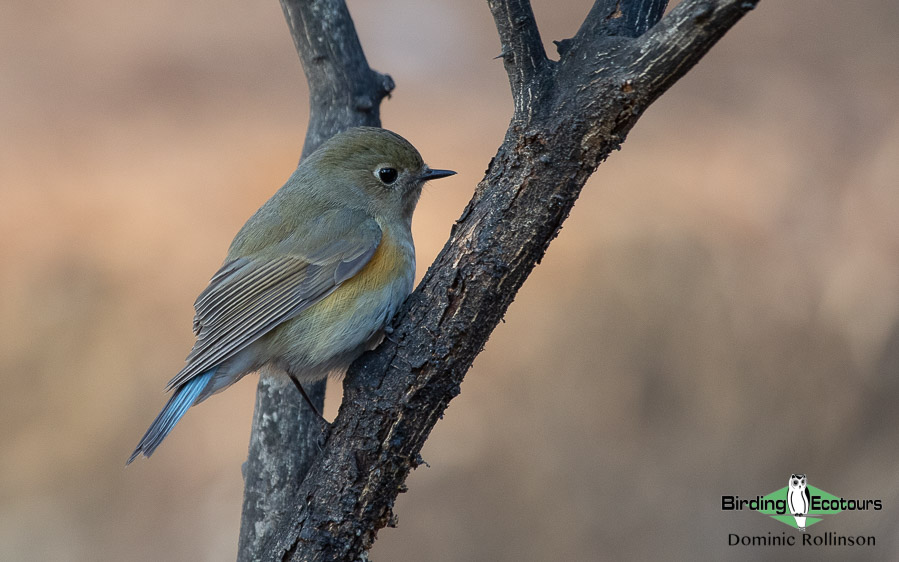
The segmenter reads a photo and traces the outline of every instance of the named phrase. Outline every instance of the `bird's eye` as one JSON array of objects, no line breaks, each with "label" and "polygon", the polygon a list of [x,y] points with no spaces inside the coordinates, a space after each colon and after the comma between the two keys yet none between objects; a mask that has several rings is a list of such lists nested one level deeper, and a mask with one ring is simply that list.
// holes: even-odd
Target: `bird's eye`
[{"label": "bird's eye", "polygon": [[395,168],[387,167],[381,167],[376,173],[379,179],[385,184],[389,185],[395,182],[398,176],[398,172]]}]

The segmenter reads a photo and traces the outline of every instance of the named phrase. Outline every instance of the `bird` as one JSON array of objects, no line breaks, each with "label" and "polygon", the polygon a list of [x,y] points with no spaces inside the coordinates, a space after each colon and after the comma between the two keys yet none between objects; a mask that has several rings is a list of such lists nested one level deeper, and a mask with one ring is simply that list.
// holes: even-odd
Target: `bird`
[{"label": "bird", "polygon": [[141,456],[150,457],[190,407],[227,388],[246,375],[265,367],[287,374],[308,401],[301,385],[344,372],[353,360],[379,342],[393,316],[414,287],[415,255],[411,229],[412,216],[426,181],[453,176],[455,171],[429,168],[413,144],[390,130],[374,127],[356,127],[334,135],[303,160],[282,187],[247,220],[230,245],[225,261],[196,300],[193,325],[196,341],[183,367],[165,387],[172,395],[139,442],[126,464]]}]

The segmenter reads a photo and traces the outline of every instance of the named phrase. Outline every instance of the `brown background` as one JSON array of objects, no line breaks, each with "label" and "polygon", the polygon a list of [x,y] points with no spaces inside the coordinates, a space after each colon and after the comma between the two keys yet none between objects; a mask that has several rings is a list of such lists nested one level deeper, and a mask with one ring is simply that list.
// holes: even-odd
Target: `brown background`
[{"label": "brown background", "polygon": [[[624,146],[593,176],[560,236],[525,286],[422,452],[431,467],[415,470],[396,506],[400,529],[383,531],[372,553],[374,560],[566,560],[713,557],[897,558],[899,343],[899,49],[899,4],[890,0],[837,3],[765,0],[688,75],[646,113]],[[245,459],[256,378],[252,376],[191,412],[153,458],[124,468],[125,459],[165,399],[162,389],[191,346],[192,301],[216,269],[234,232],[292,171],[298,157],[307,118],[304,78],[277,2],[113,2],[61,0],[54,2],[6,2],[0,11],[0,367],[0,560],[229,560],[235,556]],[[421,273],[436,255],[500,141],[510,115],[510,95],[486,3],[392,1],[349,4],[372,66],[395,77],[398,89],[383,108],[383,123],[415,142],[430,165],[457,169],[460,175],[427,187],[414,224]],[[727,547],[727,535],[793,532],[757,513],[720,511],[721,494],[752,497],[781,488],[794,471],[808,472],[811,484],[846,498],[882,498],[884,511],[839,514],[812,528],[812,533],[874,534],[878,547],[860,550]],[[571,36],[591,3],[538,1],[534,6],[546,41]],[[335,414],[341,386],[332,385],[326,415]]]}]

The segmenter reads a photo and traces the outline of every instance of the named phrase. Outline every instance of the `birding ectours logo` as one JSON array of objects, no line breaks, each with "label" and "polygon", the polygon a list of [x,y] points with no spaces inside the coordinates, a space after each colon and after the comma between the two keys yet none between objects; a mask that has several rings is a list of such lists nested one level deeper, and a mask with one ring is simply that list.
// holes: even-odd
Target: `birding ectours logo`
[{"label": "birding ectours logo", "polygon": [[[807,484],[805,474],[796,475],[792,473],[788,486],[789,489],[787,494],[790,511],[794,518],[796,527],[803,532],[806,532],[806,516],[809,512],[810,500],[810,494]],[[821,521],[819,519],[813,522]]]},{"label": "birding ectours logo", "polygon": [[847,536],[831,531],[818,535],[809,534],[808,528],[843,511],[879,511],[883,509],[882,499],[845,499],[808,484],[807,474],[795,473],[790,475],[786,486],[764,496],[758,495],[749,499],[734,495],[723,495],[721,505],[723,511],[737,511],[750,510],[763,514],[800,532],[799,536],[782,531],[779,535],[770,531],[765,535],[744,535],[729,533],[728,546],[874,546],[877,540],[872,535],[857,535]]}]

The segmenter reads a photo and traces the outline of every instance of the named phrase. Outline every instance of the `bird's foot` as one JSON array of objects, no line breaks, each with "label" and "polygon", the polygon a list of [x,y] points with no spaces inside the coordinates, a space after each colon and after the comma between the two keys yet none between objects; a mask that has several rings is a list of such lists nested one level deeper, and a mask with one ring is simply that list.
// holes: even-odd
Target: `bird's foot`
[{"label": "bird's foot", "polygon": [[391,325],[386,325],[383,329],[384,338],[395,344],[398,343],[396,339],[392,337],[395,331]]},{"label": "bird's foot", "polygon": [[326,442],[329,436],[332,425],[325,418],[321,416],[315,419],[318,426],[319,432],[315,439],[319,453],[321,453]]}]

